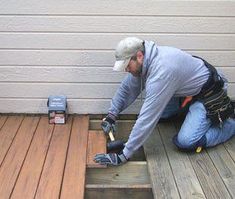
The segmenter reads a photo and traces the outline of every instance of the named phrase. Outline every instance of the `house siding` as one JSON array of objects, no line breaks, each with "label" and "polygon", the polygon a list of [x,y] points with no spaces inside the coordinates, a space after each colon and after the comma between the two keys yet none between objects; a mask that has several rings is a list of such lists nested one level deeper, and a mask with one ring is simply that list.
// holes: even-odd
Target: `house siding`
[{"label": "house siding", "polygon": [[[154,40],[159,45],[175,46],[195,55],[201,56],[225,73],[229,81],[229,95],[235,97],[235,1],[208,1],[200,0],[178,1],[167,0],[163,1],[153,0],[146,1],[140,0],[118,0],[102,0],[98,1],[92,0],[61,0],[57,1],[51,0],[43,1],[31,0],[1,0],[0,6],[0,113],[47,113],[46,103],[48,95],[66,95],[68,99],[68,108],[70,113],[88,114],[95,114],[106,113],[110,105],[111,99],[123,78],[126,74],[111,71],[114,60],[114,48],[121,39],[127,36],[135,36],[145,39]],[[129,114],[138,113],[141,104],[138,100],[124,112]]]}]

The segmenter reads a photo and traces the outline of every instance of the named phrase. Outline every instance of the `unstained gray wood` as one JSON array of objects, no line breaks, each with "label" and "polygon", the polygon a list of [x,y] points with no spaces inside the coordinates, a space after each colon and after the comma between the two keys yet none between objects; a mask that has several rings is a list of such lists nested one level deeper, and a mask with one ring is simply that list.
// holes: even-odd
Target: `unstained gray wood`
[{"label": "unstained gray wood", "polygon": [[190,161],[189,156],[188,158],[187,153],[184,153],[180,152],[172,142],[172,138],[177,132],[176,128],[175,127],[171,122],[166,122],[168,123],[161,123],[158,125],[159,131],[163,141],[167,154],[173,173],[180,195],[181,198],[186,198],[184,199],[193,198],[205,198],[205,196],[202,189],[199,181]]},{"label": "unstained gray wood", "polygon": [[174,178],[164,147],[158,132],[157,128],[155,128],[155,129],[147,140],[144,145],[144,151],[146,156],[146,160],[148,164],[148,168],[151,181],[154,198],[180,198]]},{"label": "unstained gray wood", "polygon": [[235,163],[223,145],[220,145],[209,149],[207,149],[208,153],[221,177],[228,190],[232,197],[233,198],[235,198]]},{"label": "unstained gray wood", "polygon": [[189,156],[192,163],[194,169],[197,175],[200,182],[202,188],[206,197],[206,198],[210,199],[219,198],[232,198],[227,189],[222,179],[214,165],[214,164],[210,158],[205,150],[200,153],[193,153]]}]

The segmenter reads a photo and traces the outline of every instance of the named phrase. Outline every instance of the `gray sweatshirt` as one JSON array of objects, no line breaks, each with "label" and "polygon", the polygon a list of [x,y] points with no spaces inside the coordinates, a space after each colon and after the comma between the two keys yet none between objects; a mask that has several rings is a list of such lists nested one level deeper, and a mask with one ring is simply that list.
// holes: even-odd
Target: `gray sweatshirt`
[{"label": "gray sweatshirt", "polygon": [[153,41],[145,41],[145,51],[144,60],[141,77],[135,77],[130,74],[127,75],[120,86],[112,100],[109,112],[116,116],[125,109],[137,98],[141,91],[141,81],[145,85],[142,87],[146,89],[146,96],[137,120],[131,132],[128,140],[123,151],[124,155],[129,159],[135,151],[142,145],[152,132],[160,118],[165,108],[172,97],[194,96],[199,93],[203,85],[207,80],[209,76],[209,72],[202,60],[193,57],[189,54],[176,48],[163,46],[157,46]]}]

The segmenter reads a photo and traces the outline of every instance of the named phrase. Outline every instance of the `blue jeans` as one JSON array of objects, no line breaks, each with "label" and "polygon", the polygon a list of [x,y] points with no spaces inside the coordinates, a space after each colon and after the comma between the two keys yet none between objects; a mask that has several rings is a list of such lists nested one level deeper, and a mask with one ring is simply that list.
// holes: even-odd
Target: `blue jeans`
[{"label": "blue jeans", "polygon": [[[206,115],[206,110],[204,106],[201,102],[195,102],[190,105],[188,112],[184,121],[178,134],[175,138],[175,144],[179,147],[185,149],[193,149],[198,146],[203,145],[206,147],[211,147],[224,142],[231,138],[231,137],[235,135],[235,119],[228,119],[223,123],[221,127],[217,126],[212,126],[210,119]],[[169,117],[176,114],[177,112],[181,111],[180,105],[180,98],[172,98],[168,104],[162,115],[163,118]]]}]

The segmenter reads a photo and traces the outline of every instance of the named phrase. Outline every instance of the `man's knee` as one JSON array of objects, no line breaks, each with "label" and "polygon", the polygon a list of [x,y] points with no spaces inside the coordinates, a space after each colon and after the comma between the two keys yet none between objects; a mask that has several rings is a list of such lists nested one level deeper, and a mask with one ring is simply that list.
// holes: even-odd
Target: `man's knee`
[{"label": "man's knee", "polygon": [[198,140],[193,140],[189,138],[176,135],[172,138],[173,142],[179,149],[188,150],[194,150],[198,147],[200,147],[198,146],[205,147],[206,145],[206,141],[207,143],[206,137],[205,135]]}]

